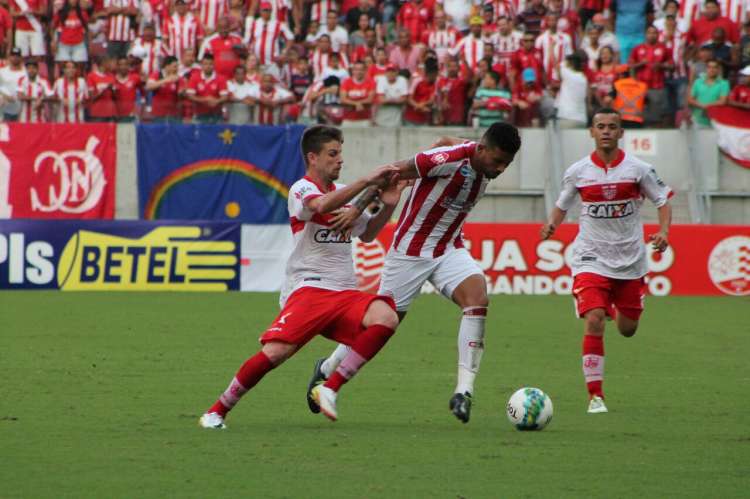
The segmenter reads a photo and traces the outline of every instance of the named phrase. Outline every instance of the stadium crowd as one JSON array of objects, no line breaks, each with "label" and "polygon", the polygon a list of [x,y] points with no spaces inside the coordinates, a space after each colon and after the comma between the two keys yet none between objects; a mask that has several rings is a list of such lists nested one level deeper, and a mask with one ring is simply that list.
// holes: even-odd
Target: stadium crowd
[{"label": "stadium crowd", "polygon": [[727,104],[750,109],[750,0],[539,0],[189,0],[9,0],[0,0],[0,105],[5,121],[41,122],[117,121],[281,124],[290,122],[342,124],[351,126],[452,125],[484,126],[495,121],[508,121],[518,126],[539,126],[554,118],[562,128],[585,127],[594,108],[610,105],[620,111],[627,126],[668,127],[688,123],[711,126],[704,109],[713,104]]}]

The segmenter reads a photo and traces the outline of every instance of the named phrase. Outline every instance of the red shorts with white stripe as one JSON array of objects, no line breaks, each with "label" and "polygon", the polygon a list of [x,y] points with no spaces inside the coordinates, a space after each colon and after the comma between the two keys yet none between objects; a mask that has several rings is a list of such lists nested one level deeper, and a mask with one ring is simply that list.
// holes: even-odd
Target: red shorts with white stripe
[{"label": "red shorts with white stripe", "polygon": [[261,343],[276,341],[302,346],[319,334],[337,342],[350,345],[363,330],[362,322],[369,305],[376,300],[382,300],[395,310],[395,304],[390,297],[371,294],[355,290],[335,291],[312,287],[302,287],[291,294],[282,310],[272,324],[260,338]]},{"label": "red shorts with white stripe", "polygon": [[576,311],[579,318],[592,309],[603,308],[610,318],[615,318],[615,308],[626,317],[637,321],[644,309],[645,283],[643,278],[628,280],[608,278],[594,273],[581,273],[575,276],[573,286],[573,293],[576,303]]}]

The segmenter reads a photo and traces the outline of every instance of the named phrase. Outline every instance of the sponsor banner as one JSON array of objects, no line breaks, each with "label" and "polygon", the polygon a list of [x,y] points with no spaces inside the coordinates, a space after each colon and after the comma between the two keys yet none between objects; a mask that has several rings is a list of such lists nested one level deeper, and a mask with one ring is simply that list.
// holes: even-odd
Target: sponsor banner
[{"label": "sponsor banner", "polygon": [[289,187],[304,174],[305,168],[299,147],[304,126],[270,127],[266,126],[190,125],[137,125],[137,142],[139,202],[142,219],[229,220],[251,224],[288,224],[287,200]]},{"label": "sponsor banner", "polygon": [[[677,225],[672,227],[670,234],[671,246],[663,253],[656,253],[647,245],[649,272],[647,279],[649,292],[653,295],[750,295],[750,226]],[[491,224],[469,223],[463,228],[466,245],[487,276],[489,293],[494,294],[569,294],[573,283],[568,264],[578,227],[574,224],[564,224],[556,232],[553,240],[541,241],[539,237],[540,224]],[[379,235],[378,240],[367,244],[357,241],[354,245],[355,264],[361,289],[373,292],[377,290],[384,257],[392,239],[394,226],[389,226]],[[645,235],[657,232],[657,225],[645,225]]]},{"label": "sponsor banner", "polygon": [[59,289],[67,291],[216,291],[235,290],[239,288],[240,224],[226,222],[212,222],[72,221],[11,220],[0,222],[0,289]]},{"label": "sponsor banner", "polygon": [[114,217],[115,201],[116,124],[31,124],[9,123],[0,125],[0,218],[45,218],[91,219],[98,218],[110,219]]}]

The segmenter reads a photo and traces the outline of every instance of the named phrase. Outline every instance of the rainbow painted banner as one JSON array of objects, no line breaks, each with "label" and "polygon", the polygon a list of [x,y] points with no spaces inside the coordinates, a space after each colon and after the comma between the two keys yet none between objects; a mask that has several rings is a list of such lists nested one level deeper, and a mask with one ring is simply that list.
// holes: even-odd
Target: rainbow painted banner
[{"label": "rainbow painted banner", "polygon": [[198,220],[227,220],[256,224],[288,223],[287,199],[289,186],[304,175],[304,162],[299,148],[304,126],[271,127],[267,126],[194,125],[138,125],[137,130],[137,146],[139,201],[141,217],[145,219]]}]

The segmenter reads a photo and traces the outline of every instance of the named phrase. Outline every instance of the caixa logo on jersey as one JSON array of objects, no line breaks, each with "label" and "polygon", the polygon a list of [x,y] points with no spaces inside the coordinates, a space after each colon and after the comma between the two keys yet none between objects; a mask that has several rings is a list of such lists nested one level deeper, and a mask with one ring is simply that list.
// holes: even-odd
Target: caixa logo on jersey
[{"label": "caixa logo on jersey", "polygon": [[[96,137],[90,136],[84,149],[61,152],[45,151],[39,154],[34,162],[33,169],[35,176],[35,185],[30,188],[31,207],[33,211],[48,213],[59,211],[72,214],[79,214],[87,212],[96,206],[101,200],[106,183],[103,166],[95,151],[100,142]],[[51,182],[46,186],[36,186],[39,178],[56,179],[56,182]]]},{"label": "caixa logo on jersey", "polygon": [[318,229],[314,234],[314,238],[315,242],[322,243],[351,243],[351,237],[334,230],[330,229]]},{"label": "caixa logo on jersey", "polygon": [[129,290],[220,291],[239,288],[239,224],[215,222],[186,225],[175,225],[151,222],[21,221],[0,222],[0,288],[48,288],[75,291]]},{"label": "caixa logo on jersey", "polygon": [[621,218],[634,214],[634,204],[632,200],[629,200],[624,202],[609,203],[603,204],[591,204],[586,207],[586,214],[592,218],[604,219]]}]

